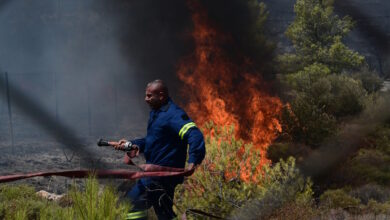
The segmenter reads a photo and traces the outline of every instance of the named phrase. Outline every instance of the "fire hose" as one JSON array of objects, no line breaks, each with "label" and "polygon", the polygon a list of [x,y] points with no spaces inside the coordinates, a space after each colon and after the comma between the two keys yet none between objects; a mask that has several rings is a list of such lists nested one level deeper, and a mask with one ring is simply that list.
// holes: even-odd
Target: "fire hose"
[{"label": "fire hose", "polygon": [[[137,165],[130,159],[135,156],[130,152],[136,149],[130,144],[126,144],[123,150],[126,151],[124,161],[126,164],[133,165],[140,169],[142,171],[131,171],[123,169],[107,170],[101,169],[89,170],[85,169],[83,170],[72,170],[56,171],[40,172],[8,175],[0,176],[0,183],[10,182],[18,180],[41,176],[41,177],[50,176],[59,176],[75,178],[84,178],[93,175],[97,178],[107,178],[130,179],[137,179],[145,177],[156,177],[179,176],[189,176],[193,174],[195,168],[188,170],[181,168],[168,167],[151,164],[145,164]],[[192,213],[192,214],[204,216],[217,219],[225,219],[218,216],[213,215],[200,210],[194,209],[187,209],[181,219],[186,219],[186,214]],[[100,138],[97,144],[99,147],[104,146],[115,146],[118,142],[112,142],[101,139]]]},{"label": "fire hose", "polygon": [[[168,167],[151,164],[147,164],[137,165],[132,162],[131,158],[130,153],[135,148],[125,148],[126,153],[125,156],[125,163],[131,165],[138,167],[142,171],[131,171],[123,169],[118,169],[114,170],[110,169],[98,169],[90,170],[86,169],[78,170],[51,171],[45,172],[38,172],[21,174],[17,174],[0,176],[0,183],[8,182],[40,176],[59,176],[75,178],[83,178],[87,177],[92,174],[98,178],[109,178],[132,179],[137,179],[145,177],[153,177],[176,176],[190,176],[194,171],[194,169],[188,170],[181,168]],[[111,142],[100,139],[97,144],[99,146],[114,146],[117,142]]]}]

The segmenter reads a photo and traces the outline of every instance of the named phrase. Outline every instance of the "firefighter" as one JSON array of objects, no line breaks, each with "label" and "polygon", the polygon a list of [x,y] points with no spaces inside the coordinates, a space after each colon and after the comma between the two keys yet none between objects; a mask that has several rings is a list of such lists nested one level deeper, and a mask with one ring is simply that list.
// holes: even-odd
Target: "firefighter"
[{"label": "firefighter", "polygon": [[[136,155],[143,152],[147,164],[153,164],[163,166],[179,168],[184,168],[187,156],[187,146],[189,146],[188,153],[189,155],[186,170],[193,169],[202,162],[205,156],[205,145],[203,135],[196,125],[188,116],[183,109],[179,107],[170,99],[167,86],[160,80],[155,80],[146,85],[145,101],[151,108],[147,129],[147,134],[145,138],[137,139],[128,141],[123,139],[119,141],[115,148],[121,150],[130,145],[136,149]],[[175,219],[176,216],[172,209],[175,187],[179,184],[183,182],[184,177],[179,176],[173,177],[152,177],[139,179],[133,188],[127,192],[126,196],[132,201],[133,209],[127,215],[127,219],[146,219],[146,210],[153,206],[158,219]]]}]

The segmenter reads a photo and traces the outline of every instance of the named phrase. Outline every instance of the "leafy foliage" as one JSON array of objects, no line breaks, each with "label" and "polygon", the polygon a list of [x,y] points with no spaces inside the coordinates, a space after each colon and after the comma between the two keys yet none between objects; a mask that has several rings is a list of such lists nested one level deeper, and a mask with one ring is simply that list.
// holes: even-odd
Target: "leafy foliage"
[{"label": "leafy foliage", "polygon": [[114,219],[118,218],[123,220],[130,209],[129,205],[125,203],[118,203],[118,196],[114,193],[115,191],[111,186],[107,186],[100,192],[98,181],[95,178],[91,177],[86,181],[85,191],[79,191],[76,186],[70,191],[69,195],[73,202],[74,215],[76,219]]},{"label": "leafy foliage", "polygon": [[356,207],[360,205],[360,200],[351,196],[346,192],[342,189],[337,189],[335,190],[328,190],[321,195],[320,200],[321,201],[321,205],[326,207],[329,208],[345,208]]},{"label": "leafy foliage", "polygon": [[383,203],[378,202],[374,200],[369,200],[368,203],[365,208],[367,212],[373,212],[375,214],[385,214],[390,215],[390,201]]},{"label": "leafy foliage", "polygon": [[374,133],[367,137],[365,145],[346,163],[345,170],[348,170],[348,177],[356,182],[366,183],[373,182],[384,185],[390,185],[390,125],[383,125],[377,129]]},{"label": "leafy foliage", "polygon": [[304,143],[315,148],[325,139],[336,133],[340,118],[355,115],[361,112],[364,108],[365,99],[367,94],[378,90],[376,78],[365,75],[356,75],[354,78],[344,73],[361,68],[365,62],[364,57],[348,48],[341,40],[349,33],[353,26],[353,21],[348,17],[340,18],[334,14],[332,1],[310,0],[297,0],[294,9],[296,16],[293,22],[286,31],[286,36],[293,42],[294,52],[281,55],[279,58],[281,70],[284,74],[283,81],[291,88],[289,104],[284,111],[282,118],[285,133],[289,136],[292,141]]},{"label": "leafy foliage", "polygon": [[23,185],[14,186],[2,185],[0,188],[0,219],[39,219],[39,215],[40,211],[47,208],[54,209],[59,208],[55,204],[51,204],[36,195],[34,188]]},{"label": "leafy foliage", "polygon": [[349,194],[355,197],[356,198],[360,199],[363,204],[368,204],[370,200],[373,200],[382,203],[389,201],[390,201],[390,189],[388,189],[383,186],[371,183],[372,184],[367,184],[365,185],[352,190]]},{"label": "leafy foliage", "polygon": [[377,73],[371,71],[366,67],[364,67],[358,72],[352,75],[353,78],[362,82],[362,85],[364,88],[369,94],[377,92],[382,88],[383,84],[383,79],[380,78]]},{"label": "leafy foliage", "polygon": [[282,209],[288,207],[311,207],[313,204],[312,196],[313,196],[312,188],[312,183],[310,179],[305,179],[296,167],[294,158],[290,157],[287,161],[281,160],[271,167],[265,166],[264,170],[265,170],[262,182],[261,181],[262,190],[260,195],[250,199],[246,204],[235,211],[234,215],[235,219],[267,219],[274,214],[279,214],[278,212]]},{"label": "leafy foliage", "polygon": [[54,202],[50,202],[36,195],[33,187],[22,185],[16,186],[4,185],[0,187],[0,219],[18,219],[22,220],[29,219],[62,219],[66,220],[81,219],[124,219],[129,209],[131,208],[129,204],[123,202],[119,203],[118,197],[112,187],[106,187],[100,191],[98,181],[92,177],[86,180],[86,186],[84,191],[78,191],[76,186],[73,188],[66,197],[68,201],[68,206],[63,207]]},{"label": "leafy foliage", "polygon": [[[320,206],[323,211],[328,212],[332,209],[336,209],[340,208],[348,210],[349,209],[353,209],[356,214],[370,213],[379,214],[383,214],[390,215],[390,200],[382,200],[383,196],[379,195],[375,195],[372,198],[372,195],[368,195],[356,194],[357,190],[343,189],[336,189],[334,190],[328,190],[323,193],[320,198]],[[368,191],[374,189],[374,195],[380,190],[381,192],[385,192],[385,189],[377,186],[372,187],[372,185],[368,185],[358,190],[360,194],[361,193],[366,194],[366,192],[361,190],[367,190],[368,187],[372,188]],[[363,197],[369,201],[363,202],[359,197]]]},{"label": "leafy foliage", "polygon": [[282,55],[280,59],[289,72],[295,72],[313,64],[318,63],[327,66],[332,73],[340,73],[342,70],[356,68],[363,64],[364,58],[357,53],[351,50],[342,43],[342,38],[346,36],[353,27],[353,23],[350,17],[340,18],[333,13],[332,1],[310,0],[297,0],[294,9],[296,16],[294,21],[286,31],[286,35],[292,42],[296,53]]},{"label": "leafy foliage", "polygon": [[[245,145],[245,152],[238,153],[243,145],[243,141],[234,139],[234,128],[219,128],[210,123],[207,126],[208,135],[206,137],[206,143],[208,152],[204,161],[198,170],[180,186],[176,190],[175,203],[179,204],[178,211],[183,212],[189,208],[198,209],[226,217],[233,214],[240,216],[247,214],[250,208],[258,216],[260,208],[262,215],[269,214],[274,210],[286,202],[298,200],[302,201],[306,201],[310,200],[312,195],[311,186],[311,182],[302,177],[295,166],[295,161],[292,157],[285,161],[282,160],[270,168],[267,164],[262,164],[262,169],[259,170],[258,152],[250,150],[250,145]],[[251,181],[244,181],[241,177],[241,173],[248,173]],[[253,204],[259,205],[252,208]],[[250,166],[243,166],[245,164]]]}]

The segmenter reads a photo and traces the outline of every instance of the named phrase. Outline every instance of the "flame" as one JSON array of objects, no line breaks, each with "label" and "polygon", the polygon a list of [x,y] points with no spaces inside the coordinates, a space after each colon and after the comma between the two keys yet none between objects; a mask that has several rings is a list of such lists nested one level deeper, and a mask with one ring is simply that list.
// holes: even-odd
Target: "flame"
[{"label": "flame", "polygon": [[[270,162],[265,155],[266,149],[281,131],[281,126],[278,119],[282,106],[280,99],[269,95],[260,89],[265,85],[257,72],[246,71],[251,67],[249,60],[239,61],[232,59],[224,48],[231,45],[232,39],[227,35],[221,33],[208,19],[207,14],[197,1],[193,1],[189,1],[189,5],[192,11],[192,19],[194,26],[192,35],[195,45],[195,49],[192,55],[185,58],[179,63],[177,73],[179,78],[185,84],[183,91],[189,102],[186,107],[186,109],[194,119],[197,124],[202,125],[210,120],[219,126],[227,126],[234,125],[235,129],[235,135],[246,143],[253,143],[253,150],[260,150],[259,168]],[[241,179],[248,180],[250,176],[249,169],[245,163],[241,175]]]}]

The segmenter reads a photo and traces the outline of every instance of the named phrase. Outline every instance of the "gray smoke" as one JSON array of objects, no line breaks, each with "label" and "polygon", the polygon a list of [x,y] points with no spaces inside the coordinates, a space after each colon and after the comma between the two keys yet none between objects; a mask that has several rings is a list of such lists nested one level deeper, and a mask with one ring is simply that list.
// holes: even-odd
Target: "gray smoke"
[{"label": "gray smoke", "polygon": [[[174,11],[179,7],[185,7],[185,3],[178,1],[163,4],[150,1],[130,1],[54,0],[33,1],[17,0],[0,3],[0,24],[2,28],[0,35],[0,48],[1,88],[2,98],[0,104],[0,135],[2,144],[8,145],[10,140],[9,123],[13,123],[15,141],[39,138],[50,138],[55,123],[60,127],[65,126],[81,139],[92,138],[86,142],[94,141],[97,136],[116,137],[141,136],[145,129],[148,113],[147,107],[143,101],[144,85],[153,78],[161,78],[171,82],[175,75],[175,64],[181,55],[180,48],[184,48],[178,39],[189,21],[185,19],[186,10],[175,15]],[[13,112],[11,120],[8,115],[5,76],[4,72],[8,72],[8,81],[10,85],[9,97]],[[49,120],[42,115],[43,112],[51,115]],[[68,135],[60,133],[56,136]],[[183,45],[189,43],[183,40]],[[46,123],[51,126],[42,125]]]},{"label": "gray smoke", "polygon": [[348,158],[347,157],[356,151],[364,137],[373,132],[377,127],[390,119],[390,99],[389,94],[385,94],[374,103],[366,107],[365,111],[360,116],[344,125],[341,129],[337,136],[326,141],[322,144],[320,148],[312,152],[303,162],[300,168],[305,175],[317,178],[325,177],[338,165]]},{"label": "gray smoke", "polygon": [[[10,125],[12,121],[14,141],[53,139],[52,130],[47,128],[57,123],[60,127],[66,127],[81,139],[89,143],[101,136],[111,138],[140,136],[144,134],[149,110],[143,101],[144,87],[148,81],[158,78],[165,80],[170,88],[172,96],[176,100],[180,98],[178,80],[176,76],[176,65],[182,57],[191,54],[193,47],[191,34],[192,28],[191,15],[186,2],[181,0],[159,1],[147,0],[143,1],[75,0],[46,0],[38,1],[16,0],[0,2],[0,24],[3,30],[0,34],[0,78],[3,79],[0,89],[2,96],[0,103],[0,140],[2,146],[8,146],[11,141]],[[202,1],[210,16],[224,32],[230,33],[237,39],[249,32],[245,26],[251,22],[252,17],[248,15],[245,4],[237,0],[222,2],[225,6],[221,11],[221,0],[214,3]],[[41,111],[31,111],[31,105],[52,115],[52,121],[34,119],[41,118]],[[241,41],[237,40],[237,46],[246,52],[250,47]],[[9,100],[6,96],[5,71],[10,85]],[[9,118],[7,102],[11,103],[13,114]],[[30,106],[25,105],[27,97]],[[52,124],[46,127],[45,123]]]}]

